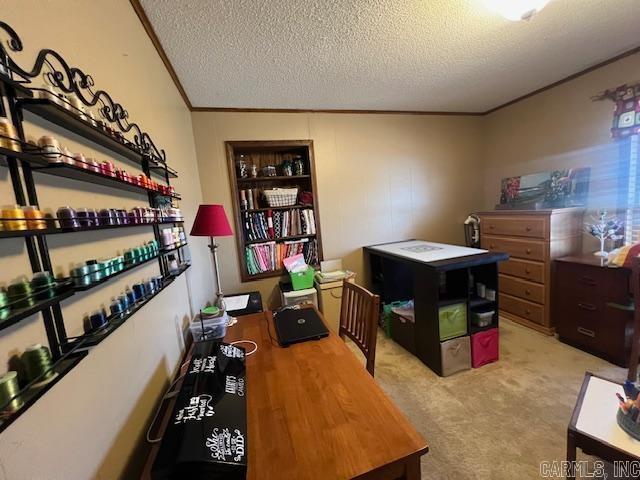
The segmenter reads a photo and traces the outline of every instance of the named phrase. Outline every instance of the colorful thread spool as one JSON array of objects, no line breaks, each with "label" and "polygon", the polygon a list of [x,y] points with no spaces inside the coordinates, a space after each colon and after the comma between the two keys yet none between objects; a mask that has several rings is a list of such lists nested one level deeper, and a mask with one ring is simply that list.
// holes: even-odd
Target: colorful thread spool
[{"label": "colorful thread spool", "polygon": [[133,307],[137,302],[139,298],[134,290],[128,288],[126,291],[126,295],[128,299],[129,305],[131,307]]},{"label": "colorful thread spool", "polygon": [[10,371],[0,376],[0,409],[13,412],[19,409],[23,404],[22,399],[18,396],[19,390],[19,386],[17,376],[17,372],[13,371]]},{"label": "colorful thread spool", "polygon": [[103,309],[98,311],[94,311],[89,317],[89,325],[92,330],[98,330],[106,326],[108,322],[107,321],[107,317]]},{"label": "colorful thread spool", "polygon": [[54,297],[55,295],[56,282],[52,274],[47,271],[35,272],[31,282],[32,289],[35,293],[35,300],[43,300]]},{"label": "colorful thread spool", "polygon": [[120,315],[125,312],[122,304],[119,300],[114,298],[111,304],[110,305],[110,312],[112,316],[116,316]]},{"label": "colorful thread spool", "polygon": [[49,163],[59,163],[64,161],[62,157],[62,152],[61,147],[57,139],[53,138],[55,137],[45,135],[40,137],[37,142],[38,146],[43,153],[43,156],[47,159]]},{"label": "colorful thread spool", "polygon": [[5,320],[9,315],[10,311],[8,294],[4,288],[0,288],[0,320]]},{"label": "colorful thread spool", "polygon": [[27,223],[25,219],[24,211],[17,205],[10,207],[6,207],[2,209],[2,216],[4,220],[4,229],[10,231],[27,230]]},{"label": "colorful thread spool", "polygon": [[31,230],[42,230],[47,228],[47,224],[44,218],[43,212],[39,210],[36,206],[24,206],[23,209],[24,215],[27,220],[27,228]]},{"label": "colorful thread spool", "polygon": [[10,304],[12,308],[27,308],[33,306],[35,302],[32,296],[32,288],[30,282],[25,279],[21,279],[9,285],[7,291]]},{"label": "colorful thread spool", "polygon": [[129,297],[125,294],[118,297],[118,301],[122,307],[122,308],[124,312],[128,312],[130,308]]},{"label": "colorful thread spool", "polygon": [[90,260],[86,262],[86,266],[88,270],[89,274],[90,280],[93,283],[103,280],[103,273],[100,264],[95,260]]},{"label": "colorful thread spool", "polygon": [[133,290],[139,300],[143,299],[146,295],[146,291],[145,286],[143,283],[138,283],[133,285]]},{"label": "colorful thread spool", "polygon": [[58,209],[56,214],[58,218],[61,228],[66,229],[72,229],[79,228],[80,224],[78,220],[78,216],[76,210],[72,208],[67,206],[68,207],[62,207]]},{"label": "colorful thread spool", "polygon": [[85,265],[79,267],[73,268],[70,273],[71,273],[71,277],[75,285],[81,287],[90,285],[92,282],[90,272],[88,267]]},{"label": "colorful thread spool", "polygon": [[115,210],[111,209],[101,209],[99,213],[100,221],[100,225],[116,225],[117,223]]},{"label": "colorful thread spool", "polygon": [[21,152],[21,148],[18,135],[15,127],[8,118],[4,117],[0,117],[0,147],[17,152]]},{"label": "colorful thread spool", "polygon": [[24,366],[26,381],[31,382],[37,379],[41,378],[42,380],[33,386],[38,386],[49,382],[58,374],[52,370],[52,361],[50,352],[48,348],[40,344],[34,344],[26,349],[22,354],[21,359]]}]

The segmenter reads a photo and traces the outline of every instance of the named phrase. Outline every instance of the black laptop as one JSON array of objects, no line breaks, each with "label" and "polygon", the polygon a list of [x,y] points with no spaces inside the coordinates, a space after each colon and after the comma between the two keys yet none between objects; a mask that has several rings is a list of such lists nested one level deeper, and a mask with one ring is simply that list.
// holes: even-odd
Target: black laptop
[{"label": "black laptop", "polygon": [[312,308],[303,308],[299,309],[284,309],[274,314],[274,322],[278,343],[283,347],[296,343],[323,338],[329,335],[329,331],[316,311]]}]

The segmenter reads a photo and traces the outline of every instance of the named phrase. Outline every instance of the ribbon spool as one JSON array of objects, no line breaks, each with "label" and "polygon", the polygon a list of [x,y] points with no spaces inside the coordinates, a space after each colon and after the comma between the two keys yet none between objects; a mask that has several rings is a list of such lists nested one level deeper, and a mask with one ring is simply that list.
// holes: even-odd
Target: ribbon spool
[{"label": "ribbon spool", "polygon": [[6,291],[4,288],[0,288],[0,320],[4,320],[9,317],[10,310],[9,303],[9,299]]},{"label": "ribbon spool", "polygon": [[78,228],[80,225],[78,221],[78,216],[76,210],[70,207],[62,207],[57,210],[57,216],[59,220],[60,227],[64,229],[71,228],[71,229]]},{"label": "ribbon spool", "polygon": [[52,370],[52,361],[50,352],[48,348],[40,344],[34,344],[26,349],[22,354],[21,359],[24,366],[26,379],[29,383],[41,377],[41,381],[33,385],[34,387],[43,385],[54,379],[58,374]]},{"label": "ribbon spool", "polygon": [[41,230],[47,228],[47,224],[44,218],[43,212],[39,210],[37,206],[24,206],[23,209],[24,215],[27,220],[27,228],[31,230]]},{"label": "ribbon spool", "polygon": [[13,206],[4,208],[2,210],[2,216],[4,219],[4,224],[5,230],[12,231],[23,230],[27,230],[27,223],[25,219],[25,215],[23,210],[17,205]]},{"label": "ribbon spool", "polygon": [[21,152],[21,147],[18,138],[17,132],[13,124],[8,119],[4,117],[0,117],[0,147],[17,152]]},{"label": "ribbon spool", "polygon": [[13,308],[27,308],[33,306],[35,302],[32,296],[33,291],[30,282],[25,279],[22,279],[10,284],[8,288],[8,293],[9,301]]},{"label": "ribbon spool", "polygon": [[35,293],[36,300],[43,300],[54,297],[56,292],[55,291],[56,283],[52,274],[47,271],[35,272],[30,285]]},{"label": "ribbon spool", "polygon": [[16,396],[19,392],[19,386],[17,376],[17,372],[13,371],[9,371],[0,377],[0,409],[13,412],[19,409],[24,404],[21,398]]},{"label": "ribbon spool", "polygon": [[104,311],[100,310],[101,311],[94,311],[89,317],[88,322],[91,330],[98,330],[106,326],[108,322],[107,321],[107,317]]}]

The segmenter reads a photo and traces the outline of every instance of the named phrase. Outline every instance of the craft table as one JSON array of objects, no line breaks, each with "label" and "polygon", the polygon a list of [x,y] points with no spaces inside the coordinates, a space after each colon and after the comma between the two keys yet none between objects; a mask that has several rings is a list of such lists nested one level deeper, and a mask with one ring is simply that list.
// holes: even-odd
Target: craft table
[{"label": "craft table", "polygon": [[[498,274],[497,263],[509,259],[507,254],[459,246],[416,240],[408,240],[364,247],[370,285],[374,292],[380,295],[383,303],[388,304],[393,302],[414,299],[414,323],[407,322],[405,326],[406,331],[398,332],[398,338],[404,339],[401,344],[439,375],[443,375],[441,352],[441,339],[439,323],[439,309],[444,306],[465,303],[467,310],[467,335],[498,327]],[[485,307],[494,308],[496,315],[492,323],[485,327],[475,327],[470,321],[472,310]],[[486,300],[475,295],[474,282],[481,282],[495,290],[495,300]]]}]

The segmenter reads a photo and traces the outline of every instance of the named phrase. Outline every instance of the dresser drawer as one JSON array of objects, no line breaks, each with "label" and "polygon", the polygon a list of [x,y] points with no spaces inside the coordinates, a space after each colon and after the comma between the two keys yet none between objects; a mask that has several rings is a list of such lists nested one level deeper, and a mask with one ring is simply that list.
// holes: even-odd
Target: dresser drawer
[{"label": "dresser drawer", "polygon": [[525,240],[510,238],[497,237],[489,235],[483,235],[481,239],[482,248],[494,251],[499,251],[508,253],[513,257],[531,260],[544,261],[546,257],[547,244],[543,241],[533,240]]},{"label": "dresser drawer", "polygon": [[544,325],[544,306],[539,304],[533,303],[507,294],[499,293],[499,302],[500,310],[502,310],[540,325]]},{"label": "dresser drawer", "polygon": [[545,304],[545,288],[543,285],[501,274],[499,277],[499,290],[504,293],[527,300],[538,303]]},{"label": "dresser drawer", "polygon": [[501,217],[483,216],[480,223],[481,231],[482,235],[494,235],[517,236],[544,239],[548,238],[548,218],[524,216],[521,217],[511,216],[507,218]]},{"label": "dresser drawer", "polygon": [[524,260],[514,259],[513,258],[503,262],[500,262],[498,268],[500,273],[506,274],[534,282],[540,283],[544,283],[545,275],[545,265],[541,263]]},{"label": "dresser drawer", "polygon": [[561,341],[583,348],[593,353],[597,353],[620,365],[625,365],[628,359],[633,327],[633,317],[632,313],[619,310],[606,305],[575,297],[567,297],[554,300],[554,317],[556,321],[556,328]]},{"label": "dresser drawer", "polygon": [[561,261],[555,264],[554,280],[557,284],[562,286],[563,295],[573,295],[585,298],[599,298],[604,302],[610,302],[624,304],[629,303],[629,270],[620,268],[614,268],[600,267]]}]

